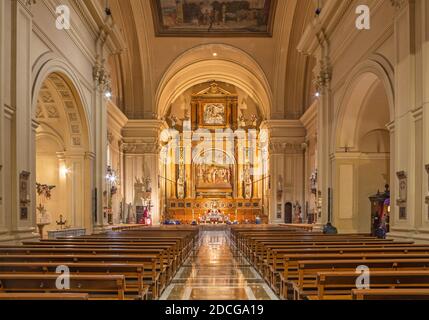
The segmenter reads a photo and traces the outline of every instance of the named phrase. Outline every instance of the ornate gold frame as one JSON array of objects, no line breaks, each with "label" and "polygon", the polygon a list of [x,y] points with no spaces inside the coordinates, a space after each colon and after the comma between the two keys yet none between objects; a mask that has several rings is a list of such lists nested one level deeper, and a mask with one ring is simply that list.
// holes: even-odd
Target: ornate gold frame
[{"label": "ornate gold frame", "polygon": [[275,14],[278,0],[271,0],[271,4],[269,17],[267,25],[267,32],[255,32],[247,31],[239,32],[235,31],[233,32],[215,31],[211,32],[205,31],[198,32],[184,31],[176,31],[166,30],[162,24],[162,14],[159,0],[151,0],[150,3],[154,22],[155,36],[158,37],[217,37],[221,38],[230,37],[272,37],[273,33]]}]

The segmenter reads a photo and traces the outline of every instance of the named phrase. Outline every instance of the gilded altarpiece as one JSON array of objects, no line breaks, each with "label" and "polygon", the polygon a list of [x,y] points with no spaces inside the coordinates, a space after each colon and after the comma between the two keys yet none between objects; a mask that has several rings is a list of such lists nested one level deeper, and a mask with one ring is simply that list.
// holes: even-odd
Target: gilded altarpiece
[{"label": "gilded altarpiece", "polygon": [[165,171],[171,175],[167,178],[172,182],[169,194],[167,206],[167,219],[179,220],[183,223],[199,222],[205,216],[211,212],[215,212],[223,217],[222,221],[254,222],[257,216],[264,220],[262,213],[262,205],[259,195],[262,184],[257,181],[259,177],[252,173],[251,160],[257,156],[258,131],[255,129],[250,135],[246,128],[238,128],[239,117],[238,102],[238,96],[223,89],[214,82],[206,89],[192,95],[187,116],[183,121],[183,126],[178,128],[180,137],[179,144],[170,155],[178,160]]}]

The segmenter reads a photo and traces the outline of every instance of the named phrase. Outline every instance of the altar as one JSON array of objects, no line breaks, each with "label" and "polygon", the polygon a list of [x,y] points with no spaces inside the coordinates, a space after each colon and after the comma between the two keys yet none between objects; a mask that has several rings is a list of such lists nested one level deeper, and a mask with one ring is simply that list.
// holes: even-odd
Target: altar
[{"label": "altar", "polygon": [[240,108],[237,94],[228,91],[218,83],[214,82],[203,90],[192,94],[188,105],[185,105],[185,118],[180,126],[176,115],[170,115],[170,136],[165,138],[165,144],[161,151],[161,161],[164,165],[161,188],[164,196],[164,204],[163,221],[173,220],[185,224],[200,224],[255,223],[259,221],[268,222],[268,197],[269,181],[266,169],[267,159],[262,158],[268,154],[268,146],[262,143],[257,115],[250,115],[250,122],[246,117],[245,110]]},{"label": "altar", "polygon": [[199,224],[226,224],[231,222],[229,216],[223,215],[220,211],[216,209],[213,209],[208,211],[206,215],[202,216],[200,216],[198,220]]}]

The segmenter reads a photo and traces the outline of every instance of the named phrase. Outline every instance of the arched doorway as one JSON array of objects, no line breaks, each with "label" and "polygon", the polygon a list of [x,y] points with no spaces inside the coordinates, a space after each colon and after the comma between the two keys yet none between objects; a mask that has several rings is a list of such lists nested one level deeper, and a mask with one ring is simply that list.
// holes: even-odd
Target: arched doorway
[{"label": "arched doorway", "polygon": [[392,136],[387,127],[391,119],[391,99],[389,91],[380,76],[372,72],[363,72],[356,77],[345,94],[343,104],[341,106],[335,133],[335,156],[333,162],[334,187],[333,202],[334,216],[333,223],[343,232],[354,232],[369,233],[371,229],[371,205],[368,197],[379,191],[383,192],[385,184],[390,184],[391,176],[390,140]]},{"label": "arched doorway", "polygon": [[44,80],[37,95],[37,100],[34,117],[38,125],[35,138],[35,163],[36,173],[35,177],[37,185],[35,198],[37,207],[36,214],[37,225],[45,225],[44,230],[45,236],[47,231],[67,227],[87,228],[87,232],[92,232],[91,205],[91,181],[89,153],[89,137],[85,113],[80,99],[70,79],[62,73],[55,72],[48,75]]},{"label": "arched doorway", "polygon": [[285,204],[285,223],[287,224],[291,224],[293,221],[293,207],[292,203],[289,202]]}]

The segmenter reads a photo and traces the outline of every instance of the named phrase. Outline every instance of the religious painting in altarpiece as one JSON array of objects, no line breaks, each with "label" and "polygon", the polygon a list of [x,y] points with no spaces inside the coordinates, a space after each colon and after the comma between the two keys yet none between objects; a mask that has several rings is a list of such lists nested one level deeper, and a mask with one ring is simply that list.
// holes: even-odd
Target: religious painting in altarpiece
[{"label": "religious painting in altarpiece", "polygon": [[192,95],[191,105],[192,107],[192,122],[194,130],[199,128],[212,129],[222,129],[229,128],[233,129],[237,123],[238,96],[229,92],[222,88],[214,81],[207,89]]}]

